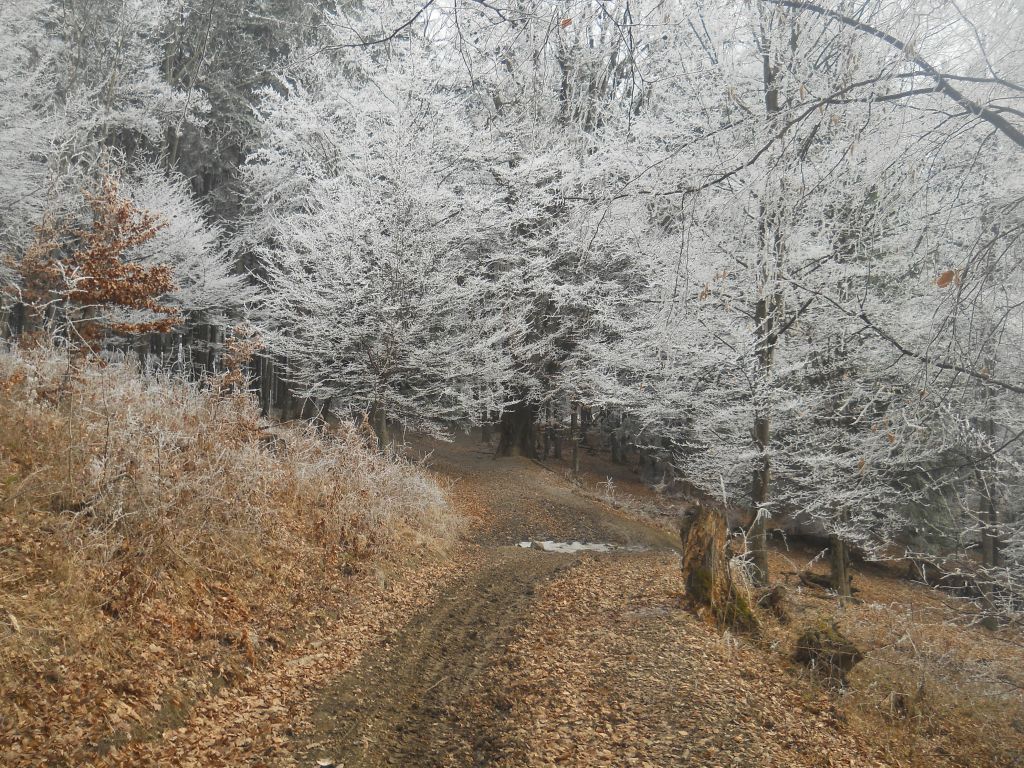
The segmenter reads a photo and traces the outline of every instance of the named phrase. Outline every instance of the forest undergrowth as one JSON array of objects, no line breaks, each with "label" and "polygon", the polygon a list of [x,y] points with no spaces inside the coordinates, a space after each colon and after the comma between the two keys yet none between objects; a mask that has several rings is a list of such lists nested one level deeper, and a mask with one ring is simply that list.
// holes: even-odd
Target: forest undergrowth
[{"label": "forest undergrowth", "polygon": [[220,392],[216,381],[190,385],[162,374],[141,374],[132,364],[83,362],[53,349],[0,352],[0,549],[4,563],[0,584],[0,759],[4,765],[85,765],[104,758],[112,764],[129,743],[165,738],[184,722],[195,705],[269,667],[277,657],[327,629],[341,614],[358,629],[360,599],[376,612],[409,607],[409,598],[396,595],[404,562],[434,563],[459,524],[439,487],[420,467],[374,452],[359,429],[342,427],[325,436],[308,426],[270,426],[247,395]]},{"label": "forest undergrowth", "polygon": [[[1024,766],[1024,638],[1015,622],[991,630],[983,627],[984,609],[974,601],[916,582],[902,559],[854,563],[854,597],[846,601],[819,585],[828,578],[828,553],[805,539],[788,540],[777,530],[770,557],[774,589],[759,589],[744,583],[746,594],[779,596],[773,608],[763,598],[755,608],[758,631],[737,635],[711,625],[695,628],[676,614],[687,601],[676,560],[602,564],[596,559],[551,587],[522,642],[544,651],[532,655],[517,672],[518,678],[528,681],[535,702],[525,722],[515,725],[521,743],[529,744],[529,760],[518,754],[510,764],[558,764],[565,755],[588,755],[589,764],[610,766],[635,751],[658,764],[674,764],[684,752],[692,765],[743,764],[773,765]],[[696,503],[699,494],[673,498],[653,491],[599,454],[587,455],[579,492],[635,519],[666,529],[678,526],[679,509]],[[794,652],[808,628],[834,629],[863,655],[842,685],[795,661]],[[652,732],[642,712],[655,688],[669,701],[695,695],[707,704],[705,733],[690,728],[686,739]],[[580,700],[617,654],[604,646],[620,638],[634,662],[622,674],[638,681],[619,688],[589,709]],[[630,713],[614,733],[619,747],[587,749],[581,742],[593,736],[602,741],[606,722],[598,713],[611,705]],[[592,640],[602,624],[602,647],[597,664],[575,652],[579,636]],[[706,665],[692,680],[679,671],[710,655],[723,657],[714,674]],[[793,706],[765,730],[780,703],[802,691],[806,699],[802,709]],[[565,721],[576,717],[594,723],[572,734],[573,749],[567,747]],[[557,670],[543,687],[560,695],[535,697],[540,668]],[[623,615],[664,622],[660,628],[620,626]],[[759,693],[737,709],[732,693],[752,685]],[[551,634],[553,625],[573,627],[550,646],[537,638]],[[654,674],[645,668],[663,662],[666,653],[675,659]],[[772,753],[779,746],[800,745],[794,752]],[[734,576],[744,582],[746,572],[734,562]],[[568,596],[582,588],[587,594],[579,601]],[[729,510],[735,520],[743,519],[744,509]],[[743,711],[746,722],[730,721],[737,711]],[[817,584],[804,582],[808,575],[819,577]]]},{"label": "forest undergrowth", "polygon": [[[759,644],[783,659],[796,677],[807,679],[826,692],[851,732],[873,751],[880,764],[902,766],[1020,766],[1024,757],[1024,641],[1018,628],[1008,626],[992,631],[978,624],[979,608],[973,603],[908,580],[897,563],[857,563],[854,568],[855,597],[844,604],[831,592],[801,584],[798,573],[826,573],[820,554],[803,544],[786,549],[781,547],[770,555],[786,594],[784,621],[765,615]],[[864,655],[842,686],[793,661],[793,652],[807,628],[835,628]]]}]

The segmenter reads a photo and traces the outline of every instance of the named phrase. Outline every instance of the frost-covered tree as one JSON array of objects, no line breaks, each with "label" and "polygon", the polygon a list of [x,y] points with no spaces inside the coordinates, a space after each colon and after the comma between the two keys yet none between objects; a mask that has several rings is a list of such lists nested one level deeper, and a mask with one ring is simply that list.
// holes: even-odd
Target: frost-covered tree
[{"label": "frost-covered tree", "polygon": [[[162,223],[157,235],[125,256],[147,263],[172,265],[176,291],[163,299],[180,310],[183,328],[188,334],[195,323],[222,325],[228,316],[237,316],[249,293],[223,248],[222,225],[212,222],[206,206],[190,194],[197,186],[179,175],[160,172],[171,160],[165,145],[168,132],[197,132],[211,115],[211,106],[196,72],[184,80],[172,73],[174,42],[203,21],[178,4],[97,0],[70,5],[43,0],[13,4],[4,10],[0,62],[6,106],[0,119],[0,151],[10,172],[0,223],[4,250],[15,268],[34,238],[37,226],[72,232],[89,218],[82,194],[105,177],[120,177],[123,189],[141,209],[153,213]],[[12,287],[13,311],[18,314],[18,287]],[[8,281],[17,283],[14,270]]]},{"label": "frost-covered tree", "polygon": [[0,7],[0,102],[0,164],[5,170],[5,182],[0,190],[0,251],[10,253],[26,244],[32,238],[32,227],[40,223],[48,195],[48,164],[52,141],[57,124],[56,115],[46,107],[48,91],[53,87],[52,81],[39,66],[39,59],[51,57],[54,44],[39,21],[47,4],[39,0],[35,2],[4,2]]},{"label": "frost-covered tree", "polygon": [[[947,406],[970,381],[1007,398],[1005,435],[1012,436],[1019,406],[1013,368],[996,384],[995,368],[980,359],[983,338],[1009,340],[1017,305],[1016,162],[1011,143],[975,110],[961,111],[931,75],[880,38],[833,16],[792,4],[763,3],[744,9],[725,3],[704,5],[674,35],[670,49],[680,57],[674,86],[654,91],[635,132],[648,138],[644,165],[607,194],[615,201],[632,194],[652,200],[647,230],[651,292],[638,300],[649,307],[649,324],[639,310],[626,323],[605,322],[616,330],[589,347],[590,382],[601,390],[595,397],[640,414],[639,423],[667,435],[680,469],[709,492],[751,501],[764,518],[794,513],[849,542],[873,549],[892,538],[902,519],[923,506],[921,466],[938,465],[950,447],[945,440],[926,440],[930,412],[938,432]],[[953,77],[991,89],[972,98],[1013,119],[1000,100],[1013,82],[985,82],[1005,73],[976,74],[984,58],[939,58]],[[919,42],[922,57],[947,45],[953,33],[939,23]],[[618,216],[606,205],[613,226],[638,226],[619,201]],[[890,5],[878,4],[872,18],[907,23]],[[755,555],[763,551],[762,528],[751,531]],[[991,61],[1011,61],[986,46]],[[982,329],[985,315],[1001,318]],[[965,273],[976,277],[967,292]],[[1013,35],[992,34],[1004,43]]]},{"label": "frost-covered tree", "polygon": [[1020,580],[1024,521],[1017,506],[1024,430],[1024,295],[1021,206],[1024,195],[1024,21],[1013,1],[866,2],[783,0],[454,2],[308,3],[297,0],[88,0],[71,5],[33,0],[0,6],[0,152],[9,182],[0,192],[0,246],[15,268],[43,228],[81,229],[90,214],[81,191],[114,174],[136,205],[164,223],[126,258],[173,267],[177,288],[165,300],[184,316],[183,336],[215,349],[218,325],[243,312],[253,283],[269,348],[259,370],[322,406],[372,413],[383,438],[388,420],[438,431],[443,423],[501,419],[500,454],[535,452],[538,423],[577,426],[584,407],[606,428],[616,461],[631,443],[648,479],[669,489],[676,477],[749,513],[752,574],[766,581],[769,523],[828,536],[841,592],[848,546],[876,555],[910,553],[976,573],[992,607]]},{"label": "frost-covered tree", "polygon": [[224,234],[221,227],[210,222],[202,204],[193,196],[191,184],[180,174],[166,172],[154,165],[144,165],[133,174],[128,186],[131,197],[138,206],[159,216],[162,225],[156,236],[135,250],[134,258],[145,263],[169,265],[172,269],[175,286],[173,293],[164,297],[164,301],[195,321],[223,323],[226,317],[240,316],[256,294],[246,277],[235,270],[231,254],[226,251]]},{"label": "frost-covered tree", "polygon": [[158,41],[162,79],[183,99],[182,107],[165,126],[160,155],[161,164],[176,170],[191,180],[194,190],[220,219],[237,219],[246,190],[239,182],[239,171],[249,153],[257,150],[262,128],[256,112],[262,90],[274,83],[276,74],[296,56],[308,57],[322,37],[323,27],[333,19],[337,3],[312,3],[301,0],[176,0],[162,18]]},{"label": "frost-covered tree", "polygon": [[653,7],[601,6],[559,2],[537,6],[513,5],[506,24],[495,25],[494,9],[485,7],[448,18],[440,26],[460,56],[475,55],[471,82],[486,115],[487,136],[497,151],[494,178],[502,190],[508,251],[521,278],[515,282],[517,298],[530,317],[525,354],[516,362],[521,374],[514,395],[515,404],[501,413],[499,455],[535,453],[535,422],[574,419],[587,387],[579,375],[582,369],[574,354],[593,331],[593,313],[627,305],[607,302],[643,282],[643,255],[632,249],[637,241],[633,220],[614,218],[594,202],[633,170],[631,127],[651,88],[644,80],[658,36],[655,28],[632,28],[636,20],[657,12]]},{"label": "frost-covered tree", "polygon": [[302,396],[327,401],[343,411],[368,411],[383,442],[389,419],[433,432],[449,421],[474,421],[486,410],[502,408],[522,329],[522,312],[509,300],[505,282],[517,277],[505,269],[497,199],[472,142],[465,106],[459,96],[434,88],[412,68],[422,65],[415,59],[390,63],[362,83],[351,83],[321,71],[283,95],[266,94],[266,146],[251,159],[248,170],[254,187],[264,192],[254,230],[246,236],[256,242],[264,288],[263,326],[270,349],[283,358],[288,378]]}]

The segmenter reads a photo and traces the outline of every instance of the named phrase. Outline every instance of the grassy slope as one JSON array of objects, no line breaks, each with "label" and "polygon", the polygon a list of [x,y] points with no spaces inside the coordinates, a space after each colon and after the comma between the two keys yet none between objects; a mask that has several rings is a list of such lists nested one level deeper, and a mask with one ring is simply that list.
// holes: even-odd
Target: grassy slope
[{"label": "grassy slope", "polygon": [[122,366],[74,365],[50,351],[0,354],[0,554],[0,691],[0,763],[11,766],[113,764],[129,757],[136,742],[164,738],[221,687],[235,688],[255,674],[264,674],[342,616],[358,627],[361,605],[382,625],[389,605],[410,607],[387,574],[430,559],[452,533],[456,522],[440,489],[418,468],[384,459],[366,448],[364,436],[346,430],[326,439],[306,429],[271,429],[244,395],[220,395],[164,379],[146,378]]}]

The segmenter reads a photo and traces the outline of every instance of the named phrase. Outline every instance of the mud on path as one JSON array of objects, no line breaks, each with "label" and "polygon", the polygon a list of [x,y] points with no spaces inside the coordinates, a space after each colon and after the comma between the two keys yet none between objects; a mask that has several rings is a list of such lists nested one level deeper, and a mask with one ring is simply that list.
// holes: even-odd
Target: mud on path
[{"label": "mud on path", "polygon": [[539,585],[572,565],[573,556],[511,550],[496,554],[492,561],[448,589],[432,608],[417,615],[392,641],[325,691],[323,701],[312,717],[319,743],[309,746],[300,764],[313,765],[325,754],[345,766],[453,766],[490,765],[502,740],[501,713],[509,708],[490,684],[490,672],[511,643]]},{"label": "mud on path", "polygon": [[[514,705],[504,696],[498,676],[517,663],[508,657],[508,649],[531,619],[538,592],[591,554],[557,554],[514,546],[525,539],[594,542],[652,552],[670,552],[675,542],[667,532],[628,517],[606,505],[579,495],[564,477],[536,462],[516,458],[495,461],[486,447],[464,440],[451,444],[422,444],[414,447],[442,479],[452,483],[451,497],[472,522],[466,544],[483,565],[448,587],[431,607],[419,613],[400,631],[326,689],[313,715],[314,735],[295,753],[300,765],[314,765],[325,757],[346,768],[386,766],[487,766],[508,749],[504,719]],[[640,555],[624,551],[595,556],[625,561]]]}]

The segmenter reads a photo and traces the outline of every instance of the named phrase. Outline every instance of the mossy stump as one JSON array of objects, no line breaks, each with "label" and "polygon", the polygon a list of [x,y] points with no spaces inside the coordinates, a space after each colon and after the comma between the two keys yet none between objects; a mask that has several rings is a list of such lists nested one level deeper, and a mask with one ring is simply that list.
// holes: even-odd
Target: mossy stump
[{"label": "mossy stump", "polygon": [[726,552],[727,540],[727,528],[724,514],[698,505],[687,511],[680,525],[682,552],[681,567],[688,601],[698,614],[710,616],[717,624],[737,631],[752,632],[759,626],[747,597],[735,582]]},{"label": "mossy stump", "polygon": [[805,629],[797,639],[794,655],[796,661],[816,671],[834,685],[843,686],[847,683],[847,676],[854,666],[864,658],[862,653],[839,629],[835,623],[823,623]]}]

